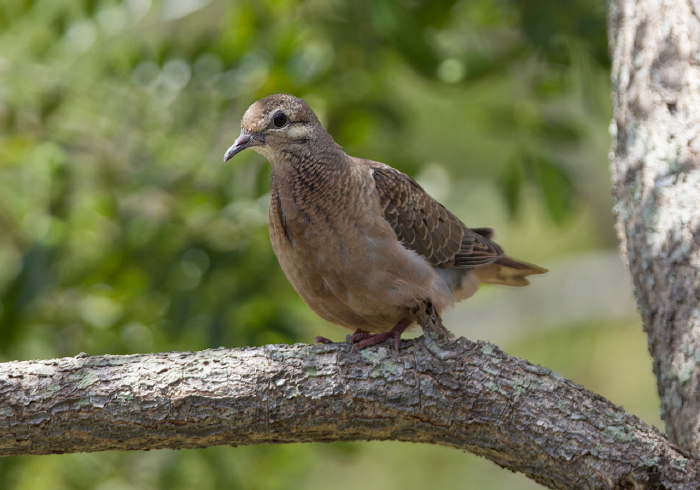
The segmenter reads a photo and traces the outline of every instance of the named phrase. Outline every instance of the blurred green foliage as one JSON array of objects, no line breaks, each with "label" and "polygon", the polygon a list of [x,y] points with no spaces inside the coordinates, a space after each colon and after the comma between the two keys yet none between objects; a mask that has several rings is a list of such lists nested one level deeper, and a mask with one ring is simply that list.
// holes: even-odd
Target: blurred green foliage
[{"label": "blurred green foliage", "polygon": [[[563,224],[582,197],[566,155],[587,139],[579,113],[554,108],[577,94],[570,73],[582,67],[603,72],[605,61],[603,9],[595,2],[571,1],[560,4],[499,1],[396,2],[387,0],[359,2],[287,1],[196,2],[135,0],[124,2],[6,0],[0,8],[0,83],[0,178],[0,339],[0,353],[4,358],[71,355],[79,351],[120,353],[168,348],[187,349],[293,340],[302,314],[271,253],[264,230],[268,168],[260,161],[221,165],[221,153],[235,136],[238,119],[249,103],[269,93],[290,92],[307,98],[319,111],[336,139],[353,151],[394,164],[413,174],[425,161],[405,139],[405,125],[421,95],[405,79],[417,73],[433,91],[466,90],[480,81],[499,83],[512,80],[527,97],[506,97],[494,105],[480,104],[481,120],[472,120],[473,138],[510,134],[505,165],[496,173],[512,214],[517,214],[524,185],[535,184],[552,219]],[[440,129],[440,146],[463,135],[456,106],[456,125],[440,125],[443,114],[433,113],[431,124]],[[468,167],[468,153],[444,161],[454,173]],[[594,117],[607,113],[604,104],[586,107]],[[408,96],[396,95],[400,84]]]},{"label": "blurred green foliage", "polygon": [[[0,360],[92,354],[184,350],[310,340],[324,325],[299,300],[278,268],[266,231],[268,164],[252,153],[223,165],[220,158],[236,136],[241,115],[252,101],[272,93],[287,92],[306,98],[348,153],[384,161],[414,175],[431,168],[453,185],[447,201],[460,210],[471,193],[454,189],[465,179],[485,183],[516,223],[535,218],[544,234],[529,260],[546,259],[559,242],[545,239],[584,220],[586,231],[574,233],[569,250],[611,244],[606,171],[608,92],[604,7],[595,1],[455,0],[309,0],[189,0],[3,0],[0,4]],[[3,459],[0,463],[0,489],[314,488],[323,482],[309,476],[321,451],[338,460],[361,460],[356,445],[339,445],[328,451],[314,446],[209,450]],[[473,476],[474,489],[516,476]],[[495,217],[494,211],[473,209],[475,216]],[[454,451],[445,459],[466,457]]]}]

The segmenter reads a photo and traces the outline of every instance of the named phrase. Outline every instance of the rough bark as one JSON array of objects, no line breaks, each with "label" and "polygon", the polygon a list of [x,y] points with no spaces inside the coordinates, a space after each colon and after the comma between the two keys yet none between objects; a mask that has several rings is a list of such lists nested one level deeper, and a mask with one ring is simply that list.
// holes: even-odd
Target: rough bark
[{"label": "rough bark", "polygon": [[426,337],[404,343],[400,354],[383,345],[352,353],[347,345],[278,345],[234,350],[220,349],[201,352],[67,358],[41,361],[11,362],[0,365],[0,455],[42,454],[110,450],[136,450],[272,443],[355,440],[394,440],[431,443],[463,449],[487,458],[508,469],[518,471],[551,488],[696,488],[700,477],[700,462],[674,447],[662,434],[608,401],[546,369],[507,355],[491,344],[461,339],[441,342]]},{"label": "rough bark", "polygon": [[634,279],[638,304],[648,336],[662,407],[662,416],[670,439],[695,454],[700,454],[700,163],[700,5],[697,0],[616,0],[609,3],[609,35],[613,66],[612,70],[614,117],[611,127],[614,153],[612,168],[614,208],[622,249]]}]

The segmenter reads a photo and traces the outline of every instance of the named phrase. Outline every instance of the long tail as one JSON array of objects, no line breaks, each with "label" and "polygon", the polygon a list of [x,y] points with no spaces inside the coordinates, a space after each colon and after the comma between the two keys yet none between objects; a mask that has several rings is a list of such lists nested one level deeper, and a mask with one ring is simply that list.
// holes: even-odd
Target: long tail
[{"label": "long tail", "polygon": [[493,263],[473,270],[473,271],[482,283],[509,285],[507,286],[525,286],[529,284],[529,280],[525,277],[530,275],[546,273],[548,270],[533,264],[511,258],[507,256],[502,256]]}]

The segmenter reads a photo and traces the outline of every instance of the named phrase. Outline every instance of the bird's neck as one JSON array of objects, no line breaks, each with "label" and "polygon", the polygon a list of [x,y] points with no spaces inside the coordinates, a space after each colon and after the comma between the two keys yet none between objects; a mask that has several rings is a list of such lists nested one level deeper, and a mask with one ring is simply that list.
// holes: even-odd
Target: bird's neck
[{"label": "bird's neck", "polygon": [[357,176],[353,169],[349,158],[338,145],[331,146],[326,145],[323,150],[314,149],[310,154],[291,154],[282,160],[271,161],[272,165],[272,174],[271,189],[273,196],[279,196],[281,206],[290,213],[294,210],[304,213],[319,212],[333,213],[335,208],[343,205],[343,201],[348,198],[348,190],[356,185]]},{"label": "bird's neck", "polygon": [[324,136],[308,139],[303,139],[286,145],[280,148],[262,148],[268,151],[262,154],[268,158],[274,169],[302,168],[313,166],[318,163],[322,164],[326,166],[339,164],[343,164],[346,160],[347,156],[339,145],[328,135]]},{"label": "bird's neck", "polygon": [[272,166],[273,173],[280,182],[293,183],[297,186],[321,184],[339,179],[350,169],[349,158],[339,145],[338,146],[330,137],[328,141],[310,141],[302,145],[291,145],[276,152],[268,158]]}]

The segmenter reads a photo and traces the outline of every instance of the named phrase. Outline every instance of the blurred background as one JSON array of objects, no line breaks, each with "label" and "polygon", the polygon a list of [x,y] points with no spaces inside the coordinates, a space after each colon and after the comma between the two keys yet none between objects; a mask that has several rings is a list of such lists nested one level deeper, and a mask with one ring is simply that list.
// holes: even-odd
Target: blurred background
[{"label": "blurred background", "polygon": [[[511,255],[551,269],[525,289],[489,287],[445,316],[446,325],[460,335],[495,342],[511,354],[544,365],[605,396],[650,423],[660,426],[654,378],[627,273],[620,260],[610,211],[608,166],[610,98],[604,4],[593,0],[470,0],[448,1],[408,0],[128,0],[1,0],[0,5],[0,361],[108,353],[117,354],[309,342],[318,334],[342,341],[347,332],[316,317],[297,296],[278,267],[266,231],[270,167],[259,155],[248,151],[225,165],[221,156],[237,136],[242,113],[257,98],[284,91],[305,98],[347,153],[386,162],[413,176],[469,225],[496,227],[498,241]],[[64,489],[326,489],[331,481],[335,489],[541,488],[530,481],[464,452],[422,444],[342,443],[7,458],[0,459],[0,488],[7,490]]]}]

